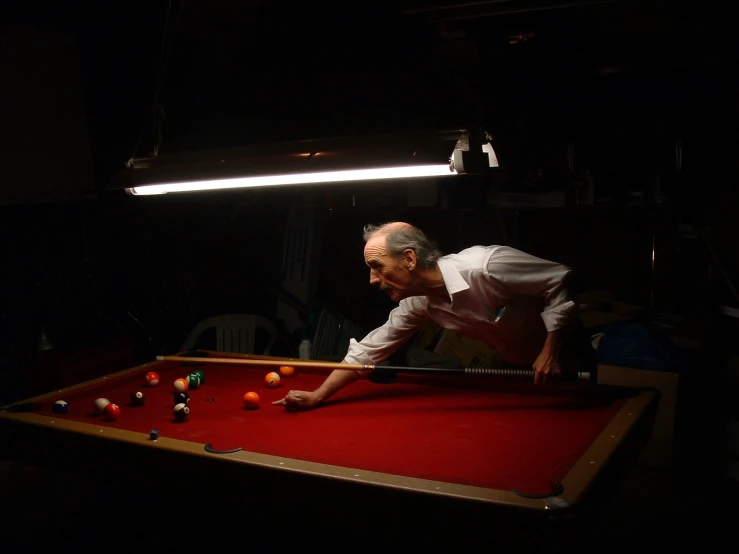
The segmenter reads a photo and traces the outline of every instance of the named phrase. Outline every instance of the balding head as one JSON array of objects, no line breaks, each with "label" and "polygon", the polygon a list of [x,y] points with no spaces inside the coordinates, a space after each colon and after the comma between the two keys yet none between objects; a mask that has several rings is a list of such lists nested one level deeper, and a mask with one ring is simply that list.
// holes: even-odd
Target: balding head
[{"label": "balding head", "polygon": [[[395,258],[402,256],[404,251],[409,249],[414,251],[417,259],[418,268],[422,270],[434,269],[441,254],[434,243],[430,241],[422,231],[409,223],[396,221],[378,225],[369,225],[365,226],[363,234],[365,242],[370,242],[383,245],[389,255]],[[384,237],[384,243],[379,242]]]},{"label": "balding head", "polygon": [[387,234],[394,231],[404,230],[408,231],[414,229],[418,230],[409,223],[405,222],[396,221],[387,223],[374,227],[371,225],[367,225],[365,228],[365,238],[367,233],[368,229],[374,228],[376,230],[371,234],[375,235],[380,234]]}]

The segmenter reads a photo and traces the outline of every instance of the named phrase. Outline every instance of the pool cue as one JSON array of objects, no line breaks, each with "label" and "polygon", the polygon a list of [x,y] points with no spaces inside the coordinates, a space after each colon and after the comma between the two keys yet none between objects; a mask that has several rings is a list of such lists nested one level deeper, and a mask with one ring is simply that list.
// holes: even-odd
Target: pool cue
[{"label": "pool cue", "polygon": [[[455,375],[479,377],[495,377],[503,379],[520,380],[534,380],[534,370],[522,369],[474,368],[442,368],[391,366],[378,366],[371,364],[348,364],[331,362],[296,360],[251,359],[239,358],[215,358],[176,356],[157,356],[157,361],[196,362],[241,365],[274,366],[312,367],[322,369],[333,369],[363,371],[370,371],[379,375],[387,375],[397,373],[442,375]],[[566,382],[590,382],[590,372],[574,372],[562,374],[561,379]]]}]

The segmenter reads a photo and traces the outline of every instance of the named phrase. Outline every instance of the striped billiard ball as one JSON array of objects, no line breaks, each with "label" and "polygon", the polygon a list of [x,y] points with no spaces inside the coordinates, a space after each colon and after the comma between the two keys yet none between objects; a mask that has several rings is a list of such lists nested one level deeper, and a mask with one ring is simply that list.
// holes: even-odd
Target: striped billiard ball
[{"label": "striped billiard ball", "polygon": [[109,403],[105,408],[103,413],[106,419],[110,421],[116,421],[120,418],[121,411],[119,406],[113,403]]},{"label": "striped billiard ball", "polygon": [[199,375],[195,374],[196,373],[192,373],[188,375],[187,380],[188,384],[188,388],[192,390],[199,388],[201,381]]},{"label": "striped billiard ball", "polygon": [[202,386],[205,382],[205,374],[203,370],[198,369],[192,372],[193,375],[197,375],[200,379],[200,383],[198,383]]},{"label": "striped billiard ball", "polygon": [[173,385],[176,391],[181,392],[188,390],[189,384],[188,385],[188,380],[184,378],[179,378],[175,380]]}]

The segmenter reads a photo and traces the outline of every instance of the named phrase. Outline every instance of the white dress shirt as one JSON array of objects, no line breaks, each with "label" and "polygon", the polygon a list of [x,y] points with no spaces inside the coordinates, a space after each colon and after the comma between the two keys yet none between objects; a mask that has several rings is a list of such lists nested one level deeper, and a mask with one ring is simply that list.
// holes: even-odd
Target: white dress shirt
[{"label": "white dress shirt", "polygon": [[438,263],[450,300],[421,296],[412,297],[401,300],[397,308],[392,310],[386,323],[371,332],[360,341],[351,338],[345,362],[355,364],[382,364],[421,328],[432,321],[444,328],[481,341],[493,348],[508,363],[518,365],[532,364],[542,349],[547,332],[566,327],[576,316],[577,307],[568,294],[567,282],[572,270],[563,265],[535,257],[510,247],[509,246],[475,246],[439,259]]}]

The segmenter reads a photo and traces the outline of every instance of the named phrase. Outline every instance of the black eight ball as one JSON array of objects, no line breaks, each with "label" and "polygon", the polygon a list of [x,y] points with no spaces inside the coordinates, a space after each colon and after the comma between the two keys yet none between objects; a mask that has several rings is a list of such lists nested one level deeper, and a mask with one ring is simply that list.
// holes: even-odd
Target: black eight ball
[{"label": "black eight ball", "polygon": [[130,394],[130,400],[132,405],[136,406],[140,406],[144,404],[144,396],[142,392],[140,391],[135,391]]},{"label": "black eight ball", "polygon": [[174,394],[174,403],[175,405],[180,404],[189,404],[190,398],[188,393],[186,392],[177,392],[175,393]]}]

